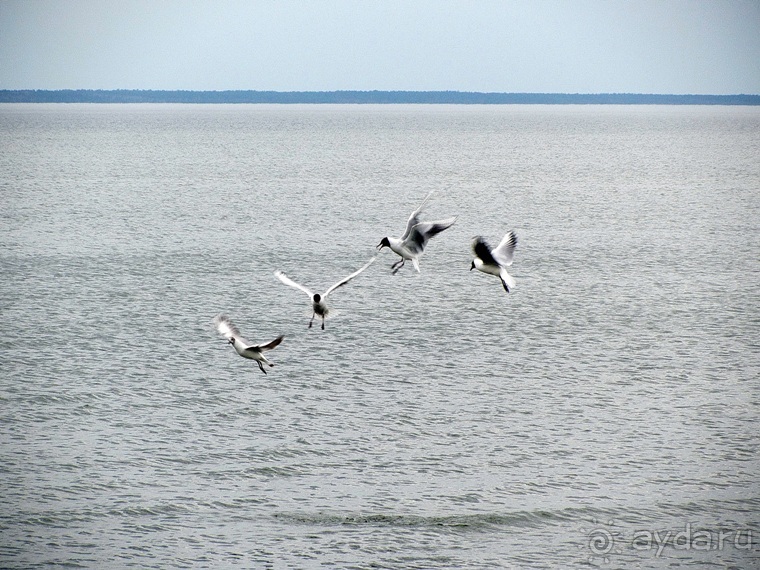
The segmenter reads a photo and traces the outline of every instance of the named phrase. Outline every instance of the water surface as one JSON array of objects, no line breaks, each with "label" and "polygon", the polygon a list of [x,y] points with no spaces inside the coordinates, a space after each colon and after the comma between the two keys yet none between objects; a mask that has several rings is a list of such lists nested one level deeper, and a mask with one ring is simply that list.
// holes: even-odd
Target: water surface
[{"label": "water surface", "polygon": [[[626,106],[363,106],[43,105],[0,106],[2,376],[0,388],[0,565],[11,568],[52,566],[165,568],[194,567],[487,568],[757,566],[760,559],[758,420],[760,404],[760,293],[760,112],[757,108]],[[367,262],[382,237],[402,234],[408,215],[433,188],[426,219],[459,216],[455,226],[431,240],[417,275],[410,264],[393,277],[387,248],[364,274],[330,296],[336,313],[324,330],[306,328],[311,315],[306,296],[276,281],[275,268],[320,291]],[[494,244],[512,227],[520,239],[512,272],[518,286],[507,296],[496,278],[469,270],[471,238],[482,234]],[[213,332],[212,318],[225,311],[253,342],[285,335],[266,377]],[[646,532],[670,541],[646,543]]]}]

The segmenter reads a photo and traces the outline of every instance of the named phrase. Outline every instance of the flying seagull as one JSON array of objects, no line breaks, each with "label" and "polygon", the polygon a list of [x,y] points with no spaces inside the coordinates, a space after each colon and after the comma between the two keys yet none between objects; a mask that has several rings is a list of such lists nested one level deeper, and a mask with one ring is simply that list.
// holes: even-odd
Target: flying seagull
[{"label": "flying seagull", "polygon": [[506,292],[509,293],[511,288],[514,288],[516,283],[513,277],[507,273],[506,268],[512,264],[514,253],[517,243],[517,237],[514,230],[510,230],[501,241],[497,247],[491,249],[482,237],[477,237],[473,244],[473,250],[475,254],[475,258],[472,262],[470,270],[476,269],[482,272],[494,275],[499,277]]},{"label": "flying seagull", "polygon": [[224,315],[219,315],[213,320],[217,330],[222,336],[228,339],[229,344],[231,344],[239,355],[245,358],[256,360],[261,371],[266,374],[263,363],[267,363],[270,367],[275,366],[264,355],[263,353],[276,347],[281,343],[284,337],[281,335],[274,340],[264,345],[252,345],[246,339],[241,336],[240,332],[228,317]]},{"label": "flying seagull", "polygon": [[455,217],[433,222],[420,222],[419,215],[422,209],[429,199],[433,192],[432,190],[426,197],[420,207],[413,211],[408,220],[405,232],[400,239],[391,237],[384,237],[376,247],[380,250],[384,247],[388,247],[402,258],[391,266],[394,276],[404,265],[406,260],[411,260],[416,270],[420,273],[419,259],[429,239],[437,234],[450,227],[456,221]]},{"label": "flying seagull", "polygon": [[305,292],[309,297],[312,302],[313,314],[309,324],[308,328],[312,327],[313,321],[318,314],[322,319],[322,331],[325,327],[325,318],[329,312],[326,302],[327,297],[336,289],[346,284],[365,270],[375,261],[376,257],[373,257],[361,268],[330,287],[322,295],[314,293],[306,287],[293,281],[285,274],[281,271],[275,271],[274,275],[285,284]]}]

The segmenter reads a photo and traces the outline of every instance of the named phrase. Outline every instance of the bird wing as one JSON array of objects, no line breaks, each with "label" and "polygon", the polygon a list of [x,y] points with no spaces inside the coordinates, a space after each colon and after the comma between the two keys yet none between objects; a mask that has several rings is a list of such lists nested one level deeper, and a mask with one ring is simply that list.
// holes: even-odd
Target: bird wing
[{"label": "bird wing", "polygon": [[419,215],[422,209],[430,198],[434,191],[435,190],[431,190],[425,198],[422,203],[409,217],[405,231],[401,238],[402,241],[408,238],[413,227],[419,223]]},{"label": "bird wing", "polygon": [[498,265],[496,261],[492,256],[491,249],[487,242],[481,237],[477,237],[473,244],[473,250],[476,257],[480,259],[485,265]]},{"label": "bird wing", "polygon": [[517,243],[517,237],[514,230],[510,230],[504,237],[496,248],[491,251],[491,254],[500,266],[508,266],[512,264],[515,250]]},{"label": "bird wing", "polygon": [[244,344],[249,345],[248,341],[242,337],[240,331],[226,315],[219,315],[214,318],[214,323],[217,330],[220,334],[229,340],[234,337]]},{"label": "bird wing", "polygon": [[503,286],[507,293],[510,293],[510,290],[515,287],[516,283],[515,279],[511,275],[507,273],[506,269],[503,266],[500,270],[500,274],[499,276],[502,282]]},{"label": "bird wing", "polygon": [[274,271],[274,275],[281,281],[285,284],[292,287],[300,290],[304,292],[308,295],[310,299],[313,297],[313,293],[306,287],[293,281],[286,275],[281,271]]},{"label": "bird wing", "polygon": [[453,217],[444,220],[433,222],[422,222],[414,225],[409,235],[404,241],[404,246],[414,254],[418,254],[422,252],[428,240],[432,237],[450,227],[455,221],[457,217]]},{"label": "bird wing", "polygon": [[272,349],[276,347],[281,343],[284,338],[284,335],[281,335],[267,344],[255,346],[256,347],[250,347],[262,352],[267,351]]},{"label": "bird wing", "polygon": [[357,276],[370,266],[376,259],[376,257],[372,257],[365,265],[358,270],[348,276],[332,286],[325,292],[324,296],[325,298],[334,290],[344,285]]}]

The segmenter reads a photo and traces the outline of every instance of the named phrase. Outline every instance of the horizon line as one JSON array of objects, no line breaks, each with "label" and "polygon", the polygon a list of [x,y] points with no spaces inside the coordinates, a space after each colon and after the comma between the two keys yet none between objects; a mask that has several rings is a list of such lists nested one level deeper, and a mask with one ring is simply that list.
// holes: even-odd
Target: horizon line
[{"label": "horizon line", "polygon": [[96,88],[84,87],[82,88],[0,88],[0,92],[162,92],[195,93],[265,93],[291,94],[312,93],[319,94],[342,93],[432,93],[441,94],[446,93],[461,94],[500,95],[615,95],[660,96],[698,96],[711,97],[756,96],[760,97],[760,93],[746,93],[740,92],[723,94],[687,92],[680,93],[666,92],[622,91],[488,91],[449,89],[296,89],[285,90],[269,89],[192,89],[170,88]]},{"label": "horizon line", "polygon": [[258,90],[187,90],[123,89],[0,89],[0,103],[161,103],[272,104],[520,104],[603,104],[726,105],[759,106],[760,94],[691,94],[635,93],[492,92],[446,90],[440,91],[376,90],[290,91]]}]

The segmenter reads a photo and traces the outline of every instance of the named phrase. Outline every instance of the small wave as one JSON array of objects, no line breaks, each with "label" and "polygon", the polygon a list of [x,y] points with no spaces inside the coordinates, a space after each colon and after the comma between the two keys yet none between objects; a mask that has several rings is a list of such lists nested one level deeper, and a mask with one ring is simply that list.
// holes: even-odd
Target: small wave
[{"label": "small wave", "polygon": [[301,470],[295,467],[289,466],[267,466],[263,467],[249,468],[244,471],[248,476],[261,475],[269,477],[286,477],[297,476],[301,474]]},{"label": "small wave", "polygon": [[362,526],[424,528],[447,528],[459,530],[484,530],[510,528],[537,528],[559,524],[571,520],[608,516],[608,514],[589,509],[565,509],[560,511],[537,510],[533,511],[518,511],[509,513],[486,513],[439,515],[388,514],[382,513],[339,513],[321,512],[312,514],[285,512],[273,514],[273,518],[294,524],[320,526]]},{"label": "small wave", "polygon": [[167,503],[148,506],[137,505],[116,509],[111,509],[106,512],[109,516],[128,517],[163,516],[170,517],[191,511],[189,504],[171,503]]},{"label": "small wave", "polygon": [[261,449],[251,447],[243,450],[251,455],[250,457],[265,461],[269,461],[281,459],[287,459],[311,456],[319,456],[323,457],[331,455],[326,451],[320,450],[307,443],[307,446],[302,447],[286,446],[279,446],[268,449]]},{"label": "small wave", "polygon": [[750,516],[757,512],[760,507],[760,497],[741,498],[723,497],[719,499],[717,498],[708,499],[704,501],[693,501],[689,500],[682,502],[662,502],[657,505],[659,511],[671,513],[675,516],[680,515],[687,517],[692,517],[698,515],[702,515],[707,512],[721,512],[725,515],[732,514],[736,516],[746,515]]}]

